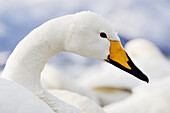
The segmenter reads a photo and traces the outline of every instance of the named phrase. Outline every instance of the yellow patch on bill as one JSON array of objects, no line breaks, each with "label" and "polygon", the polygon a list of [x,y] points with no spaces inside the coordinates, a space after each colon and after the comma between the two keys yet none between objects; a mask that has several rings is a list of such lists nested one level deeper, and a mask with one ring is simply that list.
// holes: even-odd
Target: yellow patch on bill
[{"label": "yellow patch on bill", "polygon": [[[121,45],[120,41],[113,41],[108,39],[110,42],[110,59],[118,63],[128,69],[132,69],[131,68],[128,64],[127,62],[130,60],[128,58],[125,51]],[[108,61],[110,60],[108,59],[107,59]]]}]

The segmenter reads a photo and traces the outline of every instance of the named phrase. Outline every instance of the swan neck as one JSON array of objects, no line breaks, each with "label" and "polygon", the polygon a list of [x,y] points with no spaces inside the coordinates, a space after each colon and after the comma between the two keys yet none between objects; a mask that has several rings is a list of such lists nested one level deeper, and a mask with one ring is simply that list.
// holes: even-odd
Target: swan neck
[{"label": "swan neck", "polygon": [[[41,73],[44,68],[45,64],[47,63],[50,58],[59,52],[63,50],[63,47],[61,46],[63,42],[63,40],[59,37],[57,37],[57,33],[53,32],[48,28],[51,26],[47,26],[48,24],[47,25],[43,25],[34,30],[29,34],[18,44],[13,52],[7,61],[6,66],[3,73],[3,77],[16,82],[22,85],[30,90],[34,90],[32,91],[34,92],[39,89],[41,90],[42,88],[40,81],[40,77]],[[54,41],[55,38],[55,43]]]}]

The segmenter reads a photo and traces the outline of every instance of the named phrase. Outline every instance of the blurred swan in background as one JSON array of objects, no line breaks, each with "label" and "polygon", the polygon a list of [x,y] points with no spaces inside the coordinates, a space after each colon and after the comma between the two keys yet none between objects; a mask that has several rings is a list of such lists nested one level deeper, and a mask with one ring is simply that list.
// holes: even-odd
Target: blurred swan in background
[{"label": "blurred swan in background", "polygon": [[[110,64],[102,63],[96,66],[89,67],[87,72],[85,72],[81,78],[77,80],[82,86],[88,88],[86,89],[90,89],[93,93],[95,93],[99,100],[101,106],[104,106],[111,103],[119,101],[126,98],[131,95],[131,89],[139,84],[138,80],[137,80],[130,76],[127,76],[126,72],[122,72],[122,71],[116,68],[111,66]],[[101,71],[98,71],[99,70]]]},{"label": "blurred swan in background", "polygon": [[[25,87],[51,108],[54,112],[59,113],[83,113],[82,111],[64,102],[56,97],[52,95],[43,88],[41,84],[41,73],[44,68],[45,64],[48,62],[51,57],[60,52],[63,51],[75,53],[85,57],[106,61],[144,81],[149,82],[148,77],[137,68],[133,63],[130,58],[122,47],[119,38],[115,32],[113,31],[112,27],[108,21],[101,16],[91,12],[87,11],[69,15],[54,19],[47,22],[35,29],[24,38],[16,47],[13,52],[8,59],[5,68],[4,68],[2,77],[15,82]],[[7,94],[4,98],[4,101],[9,98]],[[0,112],[5,112],[0,109]],[[72,101],[74,101],[74,97]]]},{"label": "blurred swan in background", "polygon": [[134,39],[127,42],[125,46],[126,51],[128,51],[130,55],[134,58],[153,58],[151,59],[157,58],[164,59],[165,57],[157,46],[148,40],[139,38],[135,39]]},{"label": "blurred swan in background", "polygon": [[74,79],[70,77],[64,75],[66,74],[60,70],[59,67],[50,65],[51,64],[47,64],[41,74],[42,77],[41,78],[42,86],[48,90],[50,89],[54,90],[55,89],[66,90],[80,94],[88,97],[97,103],[100,104],[98,98],[96,96],[91,90],[81,86],[81,84],[77,84],[79,83]]},{"label": "blurred swan in background", "polygon": [[151,84],[147,85],[143,85],[134,89],[133,91],[133,95],[126,99],[118,102],[116,103],[111,104],[104,107],[105,112],[110,113],[169,113],[170,103],[170,81],[170,76],[167,76],[165,77],[151,81]]},{"label": "blurred swan in background", "polygon": [[125,48],[128,52],[134,61],[135,62],[139,65],[138,66],[142,68],[142,70],[146,72],[151,79],[154,78],[154,79],[158,78],[158,79],[168,75],[169,77],[170,73],[170,62],[163,54],[159,49],[158,47],[157,47],[151,42],[147,40],[143,39],[136,39],[129,41],[125,46]]},{"label": "blurred swan in background", "polygon": [[[100,104],[98,99],[97,99],[96,95],[94,95],[92,91],[89,90],[84,87],[81,87],[81,84],[77,84],[77,81],[74,79],[70,77],[64,75],[65,73],[60,70],[59,67],[54,66],[47,64],[41,74],[42,78],[41,79],[43,87],[47,89],[49,93],[53,95],[63,101],[79,109],[85,113],[105,113],[101,107],[97,104]],[[61,90],[58,90],[59,89]],[[70,92],[71,91],[73,92]],[[77,93],[74,93],[75,92]],[[82,96],[83,95],[85,96]]]}]

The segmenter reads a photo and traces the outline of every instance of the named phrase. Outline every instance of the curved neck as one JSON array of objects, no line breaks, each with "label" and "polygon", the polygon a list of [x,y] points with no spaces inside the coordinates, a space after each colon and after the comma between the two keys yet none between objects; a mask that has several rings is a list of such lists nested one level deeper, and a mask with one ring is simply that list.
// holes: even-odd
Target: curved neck
[{"label": "curved neck", "polygon": [[66,46],[69,41],[65,41],[67,37],[71,37],[72,31],[70,34],[68,33],[70,29],[71,25],[70,23],[72,22],[70,19],[66,21],[66,20],[68,16],[64,16],[66,17],[63,17],[51,20],[37,28],[27,35],[17,46],[7,61],[6,65],[4,69],[2,77],[16,82],[28,89],[42,100],[52,108],[54,112],[58,113],[62,112],[75,113],[82,113],[82,112],[72,106],[67,104],[53,96],[43,89],[40,81],[41,73],[45,65],[51,57],[58,53],[58,52],[65,51]]},{"label": "curved neck", "polygon": [[[22,85],[35,93],[40,91],[42,89],[40,81],[41,70],[42,71],[45,65],[51,57],[58,53],[58,52],[63,51],[63,47],[61,46],[64,40],[62,39],[64,38],[57,37],[57,33],[55,32],[59,29],[54,26],[52,26],[53,22],[52,20],[51,23],[49,21],[48,24],[44,24],[34,30],[23,39],[17,46],[9,58],[6,64],[6,66],[3,73],[3,77],[14,81]],[[55,43],[54,41],[55,39]]]}]

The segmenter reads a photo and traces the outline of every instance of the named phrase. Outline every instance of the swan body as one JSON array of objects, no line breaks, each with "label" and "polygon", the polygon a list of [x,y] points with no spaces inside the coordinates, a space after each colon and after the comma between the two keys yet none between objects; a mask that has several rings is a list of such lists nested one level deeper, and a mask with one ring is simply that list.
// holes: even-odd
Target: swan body
[{"label": "swan body", "polygon": [[0,112],[3,113],[36,113],[54,113],[52,109],[45,103],[38,98],[25,88],[17,84],[12,81],[9,81],[4,79],[0,77],[0,91],[1,89],[0,98]]},{"label": "swan body", "polygon": [[57,97],[67,103],[79,109],[85,113],[105,113],[101,107],[97,104],[91,100],[87,97],[86,96],[82,96],[73,92],[70,92],[66,90],[48,90],[51,94]]},{"label": "swan body", "polygon": [[43,24],[35,29],[31,32],[21,41],[19,43],[14,50],[8,59],[5,66],[2,77],[15,82],[23,86],[29,90],[40,99],[46,103],[54,112],[59,113],[82,113],[82,111],[62,101],[56,97],[50,94],[42,87],[40,79],[41,79],[41,73],[45,65],[51,57],[60,52],[63,51],[75,53],[85,57],[106,61],[131,74],[144,81],[149,82],[149,80],[146,75],[139,70],[133,63],[130,58],[122,47],[119,38],[115,32],[113,31],[112,27],[108,21],[101,16],[97,14],[90,12],[86,11],[53,19]]}]

